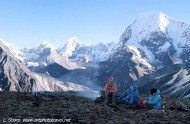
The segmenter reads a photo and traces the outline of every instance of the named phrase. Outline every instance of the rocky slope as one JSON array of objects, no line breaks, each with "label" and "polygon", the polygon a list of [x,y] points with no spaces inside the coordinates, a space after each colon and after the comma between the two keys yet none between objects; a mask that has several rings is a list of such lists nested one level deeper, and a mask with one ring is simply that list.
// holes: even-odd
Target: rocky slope
[{"label": "rocky slope", "polygon": [[30,70],[25,67],[25,66],[21,64],[21,62],[12,55],[8,48],[9,47],[4,46],[0,40],[0,79],[1,81],[0,85],[1,85],[0,89],[3,90],[20,91],[32,91],[33,86],[36,85],[36,82],[34,78],[34,74],[32,74]]},{"label": "rocky slope", "polygon": [[40,119],[38,118],[45,119],[57,119],[68,118],[66,119],[72,118],[72,122],[77,122],[82,124],[91,123],[105,124],[116,123],[140,123],[144,124],[151,123],[165,123],[178,124],[189,123],[190,117],[190,113],[187,111],[183,111],[183,109],[177,109],[173,110],[172,107],[175,103],[179,103],[179,102],[188,107],[190,106],[189,101],[183,101],[177,100],[167,99],[166,104],[166,110],[164,115],[162,111],[154,110],[138,110],[131,106],[120,103],[117,103],[115,107],[105,105],[101,103],[95,103],[95,102],[85,98],[76,96],[68,93],[51,94],[49,93],[34,96],[30,93],[6,92],[0,92],[0,114],[1,112],[0,120],[1,123],[5,117],[4,121],[8,121],[8,118],[17,119],[21,119],[16,121],[23,122],[22,118],[33,119]]}]

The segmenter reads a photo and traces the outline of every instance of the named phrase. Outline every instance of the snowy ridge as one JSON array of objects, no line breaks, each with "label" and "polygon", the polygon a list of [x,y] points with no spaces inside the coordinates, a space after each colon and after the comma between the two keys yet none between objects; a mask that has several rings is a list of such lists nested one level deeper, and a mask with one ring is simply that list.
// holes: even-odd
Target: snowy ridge
[{"label": "snowy ridge", "polygon": [[117,48],[118,44],[114,43],[100,43],[93,45],[86,45],[81,42],[77,37],[73,37],[68,40],[68,41],[64,46],[57,49],[53,47],[54,46],[47,41],[44,41],[36,46],[32,48],[22,48],[20,49],[9,43],[5,41],[1,40],[4,45],[8,47],[15,57],[16,57],[28,66],[35,66],[42,65],[46,66],[55,62],[66,67],[69,66],[68,69],[72,69],[81,68],[76,64],[68,60],[71,59],[83,61],[87,63],[91,61],[97,61],[95,62],[105,61],[113,51],[113,50]]},{"label": "snowy ridge", "polygon": [[0,38],[0,42],[10,50],[12,54],[14,54],[15,57],[22,61],[23,60],[21,56],[23,54],[20,49],[9,43],[1,39]]},{"label": "snowy ridge", "polygon": [[77,37],[74,37],[70,39],[69,40],[67,43],[66,45],[65,43],[65,46],[61,48],[57,48],[59,49],[57,50],[63,57],[68,59],[68,57],[72,56],[73,53],[77,47],[77,46],[82,45],[82,44]]},{"label": "snowy ridge", "polygon": [[26,51],[25,52],[23,56],[22,56],[24,60],[28,66],[35,66],[42,65],[46,66],[54,63],[57,63],[65,68],[70,70],[74,69],[81,68],[81,67],[74,63],[68,61],[63,57],[57,53],[56,49],[49,43],[47,41],[43,41],[43,42],[34,48],[30,49]]},{"label": "snowy ridge", "polygon": [[[139,87],[139,90],[142,92],[148,92],[147,88],[148,89],[154,87],[160,89],[160,90],[163,95],[167,95],[173,98],[185,98],[189,99],[190,97],[190,83],[189,66],[190,68],[189,64],[182,67],[178,66],[179,67],[178,69],[176,68],[177,66],[175,65],[170,66],[168,69],[161,69],[160,72],[156,71],[158,73],[150,75],[151,79],[145,78],[144,81],[148,81],[148,83],[146,83],[142,86]],[[161,76],[156,75],[158,74],[161,75]],[[163,73],[166,72],[168,73]]]},{"label": "snowy ridge", "polygon": [[179,91],[189,86],[190,86],[190,84],[188,84],[186,83],[190,81],[190,75],[187,75],[188,73],[186,69],[183,69],[178,72],[178,73],[173,76],[173,79],[166,83],[164,86],[170,85],[172,86],[165,91],[166,92],[171,91],[170,94],[171,95],[177,92],[178,91]]},{"label": "snowy ridge", "polygon": [[[142,36],[146,36],[145,33],[147,31],[149,30],[146,30],[141,30],[143,29],[147,29],[147,28],[150,30],[149,31],[157,30],[159,29],[164,32],[169,23],[169,17],[161,12],[157,11],[159,12],[153,12],[143,13],[136,17],[138,18],[135,19],[134,26],[133,23],[131,28],[136,29],[137,29],[135,33],[134,31],[132,34],[132,36],[137,36],[137,34],[141,35]],[[141,31],[145,31],[143,32]]]},{"label": "snowy ridge", "polygon": [[131,59],[134,61],[138,61],[139,63],[143,63],[143,65],[145,65],[149,68],[153,68],[152,65],[149,64],[146,60],[141,57],[141,54],[139,50],[134,46],[127,46],[128,51],[134,53],[133,57]]},{"label": "snowy ridge", "polygon": [[59,54],[60,54],[65,58],[79,61],[83,61],[89,63],[87,62],[93,61],[98,62],[106,60],[116,47],[116,44],[114,43],[100,43],[93,45],[86,45],[81,42],[78,38],[74,37],[75,38],[71,38],[63,47],[61,47],[57,50]]},{"label": "snowy ridge", "polygon": [[96,61],[103,61],[107,60],[112,52],[116,49],[118,44],[114,43],[99,43],[99,44],[92,46],[92,50],[91,54],[93,59]]},{"label": "snowy ridge", "polygon": [[165,86],[168,85],[169,85],[173,84],[176,79],[177,79],[179,74],[183,72],[185,70],[180,70],[178,73],[173,76],[173,79],[166,83]]},{"label": "snowy ridge", "polygon": [[52,44],[51,44],[47,41],[43,40],[45,41],[41,41],[43,42],[35,47],[44,47],[48,48],[55,49]]}]

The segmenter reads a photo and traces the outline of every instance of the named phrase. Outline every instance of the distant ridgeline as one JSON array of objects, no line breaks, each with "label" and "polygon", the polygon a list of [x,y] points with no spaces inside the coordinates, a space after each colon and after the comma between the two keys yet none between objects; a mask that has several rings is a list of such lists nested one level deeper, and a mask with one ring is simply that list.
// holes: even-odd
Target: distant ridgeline
[{"label": "distant ridgeline", "polygon": [[139,86],[141,86],[153,80],[158,77],[168,74],[174,73],[180,71],[181,69],[190,68],[190,63],[185,63],[187,64],[175,64],[170,66],[164,67],[154,72],[149,74],[137,79],[135,82],[137,82]]}]

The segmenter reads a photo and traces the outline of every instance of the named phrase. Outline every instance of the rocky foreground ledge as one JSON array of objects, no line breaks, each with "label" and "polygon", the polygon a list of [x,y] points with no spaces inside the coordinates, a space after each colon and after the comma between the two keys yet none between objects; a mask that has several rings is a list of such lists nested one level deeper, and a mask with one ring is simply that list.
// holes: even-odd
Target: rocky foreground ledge
[{"label": "rocky foreground ledge", "polygon": [[[187,100],[183,101],[179,100],[174,100],[168,99],[166,102],[166,111],[164,114],[162,111],[152,110],[135,110],[133,106],[126,105],[119,102],[115,107],[105,105],[102,103],[95,103],[94,101],[81,97],[68,93],[50,93],[33,95],[32,93],[20,92],[0,92],[0,123],[7,122],[16,122],[22,123],[25,118],[25,121],[32,121],[27,123],[37,122],[41,121],[43,123],[47,123],[47,121],[52,122],[46,119],[57,119],[57,123],[61,123],[61,119],[65,121],[69,121],[81,123],[110,123],[108,124],[115,123],[141,123],[139,124],[146,123],[169,123],[173,124],[190,123],[190,111],[187,111],[182,108],[172,108],[174,103],[181,103],[187,107],[190,107],[190,102]],[[30,120],[26,120],[27,119],[32,119]]]}]

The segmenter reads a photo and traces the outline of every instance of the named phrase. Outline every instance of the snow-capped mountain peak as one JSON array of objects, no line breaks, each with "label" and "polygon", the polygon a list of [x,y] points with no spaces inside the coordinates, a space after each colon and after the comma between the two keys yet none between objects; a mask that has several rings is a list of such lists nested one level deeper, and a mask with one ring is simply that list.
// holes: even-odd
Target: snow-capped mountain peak
[{"label": "snow-capped mountain peak", "polygon": [[77,37],[72,37],[74,38],[69,39],[67,43],[66,43],[64,47],[60,48],[58,48],[58,52],[63,56],[66,58],[70,57],[70,55],[71,57],[76,48],[77,47],[83,44],[81,42]]},{"label": "snow-capped mountain peak", "polygon": [[143,13],[138,16],[137,16],[135,20],[131,26],[131,29],[135,29],[135,31],[133,31],[131,35],[134,36],[139,36],[137,35],[146,36],[146,34],[151,32],[152,31],[158,30],[164,32],[166,31],[166,28],[170,22],[170,18],[166,15],[161,12],[149,12],[147,13]]},{"label": "snow-capped mountain peak", "polygon": [[74,51],[77,46],[78,45],[82,45],[82,42],[76,37],[72,37],[74,38],[70,38],[66,44],[65,47],[66,50],[70,51]]},{"label": "snow-capped mountain peak", "polygon": [[72,45],[77,44],[81,44],[81,42],[78,37],[73,37],[68,40],[68,44],[72,44],[70,45],[74,44]]},{"label": "snow-capped mountain peak", "polygon": [[7,46],[7,50],[8,48],[11,52],[12,53],[14,54],[16,58],[22,61],[22,58],[19,56],[22,55],[22,51],[17,47],[7,42],[2,39],[0,39],[0,41],[6,48]]},{"label": "snow-capped mountain peak", "polygon": [[141,14],[136,18],[135,23],[137,23],[138,27],[139,25],[141,29],[141,27],[146,27],[147,29],[147,27],[151,28],[155,30],[159,28],[160,30],[164,32],[169,23],[169,19],[170,19],[168,16],[161,12],[157,11],[152,11],[154,12],[150,12]]},{"label": "snow-capped mountain peak", "polygon": [[135,46],[145,52],[145,55],[151,63],[156,60],[160,63],[164,61],[167,60],[163,58],[163,54],[164,52],[166,56],[170,55],[174,57],[179,63],[184,62],[189,60],[189,58],[185,57],[187,58],[181,57],[188,54],[188,50],[190,46],[189,44],[188,46],[190,39],[190,25],[187,24],[183,22],[172,19],[166,15],[161,12],[147,12],[149,13],[144,13],[139,15],[131,25],[127,27],[127,28],[122,35],[120,40],[123,45],[125,45],[121,47],[131,46]]},{"label": "snow-capped mountain peak", "polygon": [[[46,41],[43,41],[43,42],[39,44],[35,47],[30,49],[25,49],[21,51],[25,54],[21,57],[23,57],[24,61],[39,61],[39,59],[42,60],[48,56],[50,56],[53,52],[54,54],[55,49],[54,48],[51,44]],[[40,58],[38,57],[41,56]]]},{"label": "snow-capped mountain peak", "polygon": [[39,48],[49,48],[54,49],[53,45],[49,43],[50,42],[43,40],[45,41],[43,41],[38,45],[36,46]]},{"label": "snow-capped mountain peak", "polygon": [[103,61],[107,59],[114,48],[115,48],[116,44],[114,43],[101,43],[101,42],[97,44],[92,45],[88,45],[84,44],[78,40],[79,39],[75,37],[70,39],[69,39],[67,43],[61,48],[61,47],[57,50],[59,54],[61,54],[64,58],[68,59],[72,59],[78,61],[85,62],[94,61],[98,62]]}]

